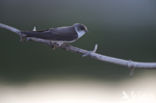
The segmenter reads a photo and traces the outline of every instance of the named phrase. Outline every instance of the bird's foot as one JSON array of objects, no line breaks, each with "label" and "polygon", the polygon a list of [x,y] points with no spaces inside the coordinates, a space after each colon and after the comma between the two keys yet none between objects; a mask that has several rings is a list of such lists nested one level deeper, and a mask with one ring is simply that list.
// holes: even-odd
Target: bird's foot
[{"label": "bird's foot", "polygon": [[54,45],[50,40],[49,43],[49,45],[54,51],[56,47]]},{"label": "bird's foot", "polygon": [[22,34],[18,37],[20,37],[20,42],[24,42],[26,39],[26,37]]},{"label": "bird's foot", "polygon": [[53,43],[51,40],[49,43],[50,47],[54,50],[59,47],[60,47],[60,45],[56,43]]}]

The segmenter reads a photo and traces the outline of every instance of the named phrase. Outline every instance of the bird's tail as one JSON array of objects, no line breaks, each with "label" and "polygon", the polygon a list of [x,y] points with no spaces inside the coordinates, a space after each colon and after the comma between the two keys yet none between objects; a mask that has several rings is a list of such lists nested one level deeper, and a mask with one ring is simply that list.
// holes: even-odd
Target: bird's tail
[{"label": "bird's tail", "polygon": [[36,36],[40,34],[35,31],[21,31],[21,33],[22,33],[24,37],[38,37]]}]

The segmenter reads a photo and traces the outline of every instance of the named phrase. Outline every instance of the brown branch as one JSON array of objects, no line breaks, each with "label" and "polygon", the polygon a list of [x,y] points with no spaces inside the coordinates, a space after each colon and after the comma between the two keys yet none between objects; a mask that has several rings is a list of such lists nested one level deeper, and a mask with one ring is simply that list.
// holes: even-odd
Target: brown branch
[{"label": "brown branch", "polygon": [[[75,47],[71,45],[63,45],[58,48],[60,48],[65,49],[63,50],[70,51],[76,53],[82,54],[84,56],[88,56],[92,58],[100,61],[107,62],[123,66],[127,67],[132,68],[133,71],[135,69],[133,68],[137,68],[152,69],[156,69],[156,62],[139,62],[128,60],[121,59],[108,56],[107,56],[100,54],[96,53],[97,47],[97,45],[95,45],[95,47],[93,51],[89,51],[76,47]],[[22,35],[20,30],[10,26],[0,23],[0,28],[3,28],[13,32],[19,35],[20,36]],[[48,45],[51,43],[49,42],[51,41],[42,39],[34,38],[30,37],[32,38],[27,38],[27,40],[32,40],[30,41],[38,42]]]}]

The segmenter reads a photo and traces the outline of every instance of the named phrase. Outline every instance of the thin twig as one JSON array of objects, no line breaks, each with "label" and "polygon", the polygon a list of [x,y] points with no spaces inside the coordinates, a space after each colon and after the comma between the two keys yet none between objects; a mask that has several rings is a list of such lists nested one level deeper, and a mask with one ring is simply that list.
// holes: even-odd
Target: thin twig
[{"label": "thin twig", "polygon": [[[90,54],[86,56],[88,56],[94,59],[101,61],[115,64],[131,68],[137,68],[152,69],[156,69],[156,62],[139,62],[128,60],[121,59],[108,56],[107,56],[100,54],[96,53],[97,47],[97,46],[96,44],[93,51],[89,51],[76,47],[75,47],[71,45],[63,45],[58,48],[60,48],[65,49],[63,50],[70,51],[76,53],[83,54],[81,55]],[[10,26],[0,23],[0,28],[3,28],[13,32],[19,35],[20,36],[22,35],[20,30]],[[43,43],[47,45],[51,44],[50,43],[50,41],[48,40],[41,39],[29,37],[29,38],[26,39],[29,40],[37,42]]]}]

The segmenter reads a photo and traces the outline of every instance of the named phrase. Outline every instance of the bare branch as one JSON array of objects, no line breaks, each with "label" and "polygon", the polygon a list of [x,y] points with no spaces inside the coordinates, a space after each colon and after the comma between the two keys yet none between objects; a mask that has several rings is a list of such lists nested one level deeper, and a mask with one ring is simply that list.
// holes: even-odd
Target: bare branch
[{"label": "bare branch", "polygon": [[17,35],[21,35],[20,30],[13,27],[9,26],[5,24],[0,23],[0,28],[3,28],[13,32],[17,34]]},{"label": "bare branch", "polygon": [[33,31],[36,31],[36,26],[34,26]]},{"label": "bare branch", "polygon": [[98,45],[96,43],[94,49],[92,52],[96,53],[97,49],[98,49]]},{"label": "bare branch", "polygon": [[85,54],[82,55],[82,57],[84,57],[88,56],[93,52],[94,54],[97,50],[98,46],[99,45],[95,44],[93,51],[89,51]]},{"label": "bare branch", "polygon": [[[108,56],[107,56],[100,54],[96,53],[97,47],[98,47],[97,44],[95,46],[93,51],[89,51],[76,47],[73,46],[68,44],[68,45],[66,44],[59,47],[60,48],[61,48],[67,51],[72,51],[70,52],[78,53],[84,55],[88,54],[87,56],[91,57],[91,58],[101,61],[115,64],[131,68],[132,70],[132,71],[136,68],[152,69],[156,69],[156,62],[139,62],[128,60],[121,59]],[[13,32],[20,36],[22,35],[20,30],[10,26],[0,23],[0,28],[3,28]],[[26,39],[29,40],[36,42],[42,43],[48,45],[50,44],[50,41],[48,40],[41,39],[29,37],[29,38]]]}]

